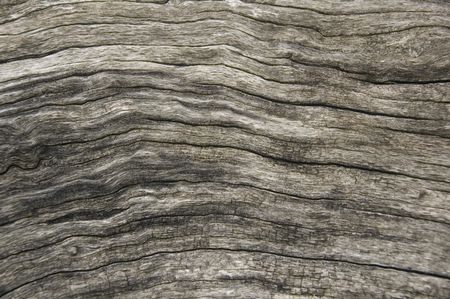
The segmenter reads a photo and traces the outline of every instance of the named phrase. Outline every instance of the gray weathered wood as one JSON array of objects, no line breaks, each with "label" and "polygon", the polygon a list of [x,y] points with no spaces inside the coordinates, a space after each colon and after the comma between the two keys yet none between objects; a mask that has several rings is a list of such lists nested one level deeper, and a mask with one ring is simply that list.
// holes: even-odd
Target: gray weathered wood
[{"label": "gray weathered wood", "polygon": [[450,298],[450,1],[390,0],[308,0],[148,1],[0,0],[0,297],[6,298]]}]

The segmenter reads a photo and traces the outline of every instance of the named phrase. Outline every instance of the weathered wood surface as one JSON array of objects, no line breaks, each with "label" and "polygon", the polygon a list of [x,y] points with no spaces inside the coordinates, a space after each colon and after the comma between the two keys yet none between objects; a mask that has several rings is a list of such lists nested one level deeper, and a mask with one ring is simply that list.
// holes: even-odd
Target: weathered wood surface
[{"label": "weathered wood surface", "polygon": [[142,1],[0,0],[0,293],[3,298],[351,298],[450,298],[450,5],[449,1],[369,0]]}]

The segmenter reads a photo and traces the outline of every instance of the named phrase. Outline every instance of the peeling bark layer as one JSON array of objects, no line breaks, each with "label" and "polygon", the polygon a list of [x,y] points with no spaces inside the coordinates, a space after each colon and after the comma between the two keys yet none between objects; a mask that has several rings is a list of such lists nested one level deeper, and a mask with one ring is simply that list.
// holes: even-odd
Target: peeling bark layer
[{"label": "peeling bark layer", "polygon": [[0,297],[6,298],[450,298],[450,3],[446,1],[382,0],[354,0],[350,1],[308,0],[150,1],[0,0]]}]

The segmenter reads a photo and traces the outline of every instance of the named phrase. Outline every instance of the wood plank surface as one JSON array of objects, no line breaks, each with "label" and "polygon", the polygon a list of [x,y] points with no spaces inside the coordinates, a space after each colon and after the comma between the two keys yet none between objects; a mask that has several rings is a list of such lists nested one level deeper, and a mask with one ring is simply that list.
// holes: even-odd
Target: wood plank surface
[{"label": "wood plank surface", "polygon": [[450,2],[445,0],[245,0],[209,1],[157,0],[115,1],[43,0],[0,0],[0,298],[450,298]]}]

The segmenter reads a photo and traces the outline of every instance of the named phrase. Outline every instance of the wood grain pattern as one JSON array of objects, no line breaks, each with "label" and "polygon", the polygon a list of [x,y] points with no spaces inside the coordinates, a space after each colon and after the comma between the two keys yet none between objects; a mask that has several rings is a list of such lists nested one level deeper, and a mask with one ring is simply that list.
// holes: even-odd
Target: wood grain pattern
[{"label": "wood grain pattern", "polygon": [[389,0],[254,0],[200,1],[160,0],[148,1],[0,0],[0,297],[9,298],[450,298],[450,5],[449,1]]}]

